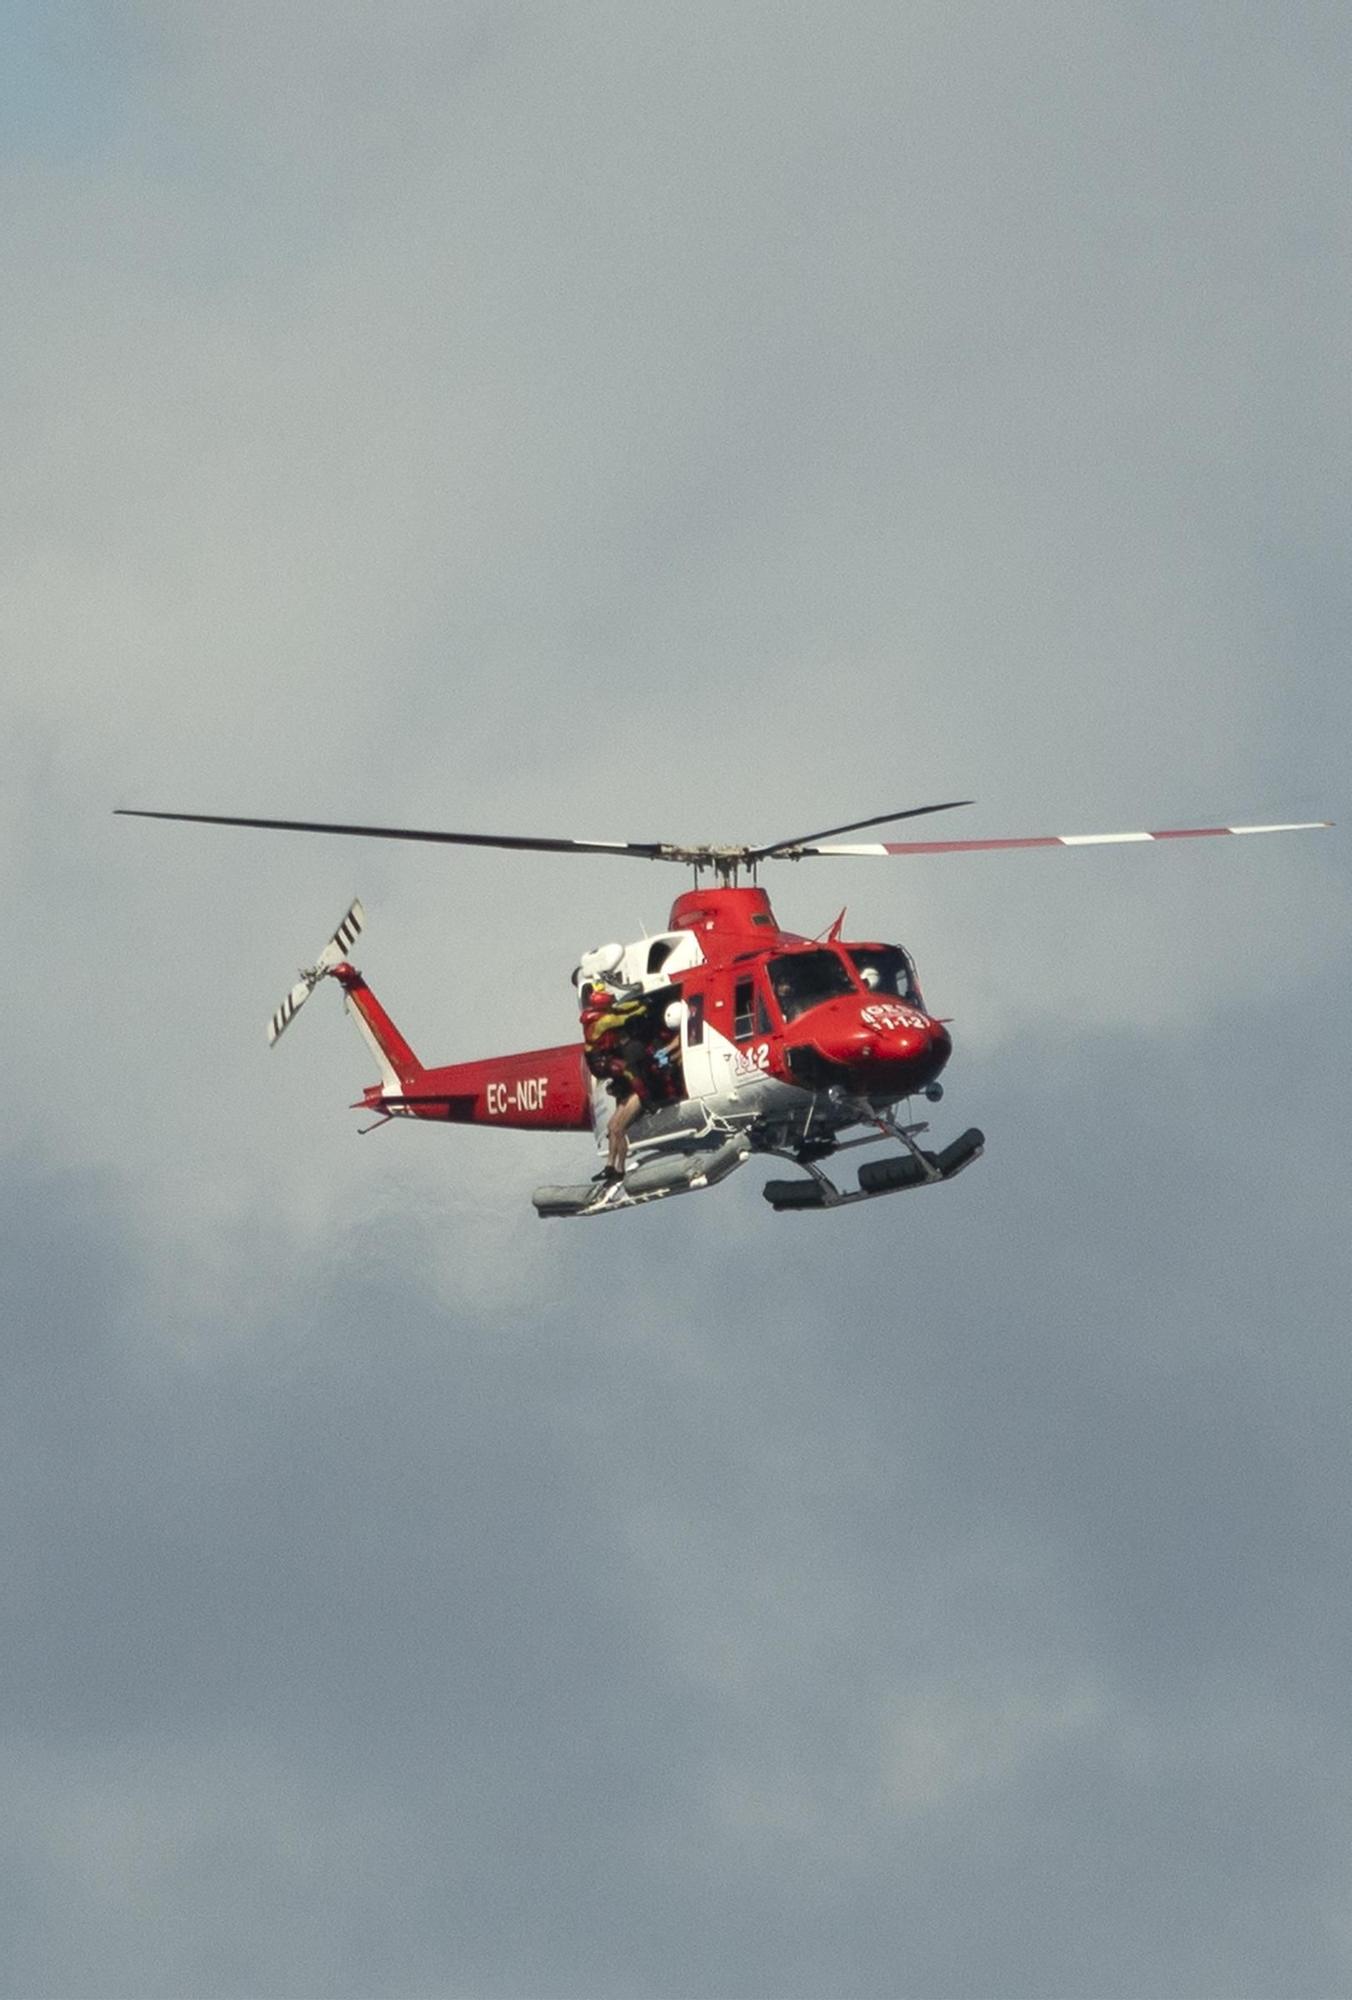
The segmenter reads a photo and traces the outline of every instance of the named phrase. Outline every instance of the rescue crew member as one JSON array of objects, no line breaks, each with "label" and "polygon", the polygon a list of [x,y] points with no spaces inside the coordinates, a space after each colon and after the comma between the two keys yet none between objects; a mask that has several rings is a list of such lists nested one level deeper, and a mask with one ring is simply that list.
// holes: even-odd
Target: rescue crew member
[{"label": "rescue crew member", "polygon": [[622,997],[598,982],[583,987],[581,1017],[588,1067],[596,1077],[606,1079],[617,1104],[607,1126],[608,1160],[598,1179],[617,1184],[623,1177],[628,1148],[627,1130],[649,1104],[649,1091],[643,1074],[646,1042],[640,1030],[648,1009],[644,998]]}]

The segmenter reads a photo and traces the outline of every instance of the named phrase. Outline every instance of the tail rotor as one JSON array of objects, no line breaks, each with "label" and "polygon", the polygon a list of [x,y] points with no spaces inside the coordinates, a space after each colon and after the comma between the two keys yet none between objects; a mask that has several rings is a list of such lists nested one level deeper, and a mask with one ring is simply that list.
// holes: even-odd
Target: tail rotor
[{"label": "tail rotor", "polygon": [[313,967],[301,969],[300,978],[271,1018],[267,1031],[269,1046],[274,1045],[318,984],[341,964],[364,925],[364,912],[359,901],[355,899]]}]

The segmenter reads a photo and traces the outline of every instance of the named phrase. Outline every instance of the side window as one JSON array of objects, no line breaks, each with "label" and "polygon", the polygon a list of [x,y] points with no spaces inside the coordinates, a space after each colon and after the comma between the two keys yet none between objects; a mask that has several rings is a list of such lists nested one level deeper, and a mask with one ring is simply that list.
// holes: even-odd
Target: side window
[{"label": "side window", "polygon": [[704,1010],[704,996],[700,993],[687,993],[686,998],[686,1018],[685,1037],[687,1046],[692,1048],[701,1045],[703,1040]]},{"label": "side window", "polygon": [[735,988],[734,1003],[733,1039],[737,1042],[749,1040],[753,1032],[753,997],[754,985],[751,979],[738,981]]},{"label": "side window", "polygon": [[773,1030],[767,1005],[759,983],[757,983],[755,995],[755,1023],[754,1032],[759,1037],[771,1035]]}]

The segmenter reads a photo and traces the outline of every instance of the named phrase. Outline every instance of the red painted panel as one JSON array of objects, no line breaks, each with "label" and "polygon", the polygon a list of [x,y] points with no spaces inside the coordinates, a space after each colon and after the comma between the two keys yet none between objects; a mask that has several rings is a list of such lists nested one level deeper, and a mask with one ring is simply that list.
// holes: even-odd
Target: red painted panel
[{"label": "red painted panel", "polygon": [[568,1045],[449,1065],[421,1072],[404,1100],[415,1115],[427,1118],[514,1128],[590,1131],[591,1127],[590,1081],[581,1045]]}]

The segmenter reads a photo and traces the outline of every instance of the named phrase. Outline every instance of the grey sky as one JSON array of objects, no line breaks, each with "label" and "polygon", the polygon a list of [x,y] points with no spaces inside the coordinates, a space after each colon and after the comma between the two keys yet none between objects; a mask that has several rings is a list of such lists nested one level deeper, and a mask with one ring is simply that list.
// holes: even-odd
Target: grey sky
[{"label": "grey sky", "polygon": [[812,931],[836,913],[911,944],[958,1046],[939,1126],[983,1125],[988,1157],[943,1194],[833,1217],[772,1217],[749,1169],[718,1193],[576,1231],[535,1222],[528,1188],[580,1163],[567,1139],[353,1131],[367,1059],[324,995],[271,1056],[263,1023],[356,888],[369,908],[363,968],[429,1060],[565,1038],[578,948],[662,922],[681,877],[634,864],[428,853],[113,821],[117,803],[600,836],[754,838],[936,797],[975,796],[953,832],[1011,834],[1346,815],[1348,23],[1322,6],[234,6],[143,5],[16,18],[0,163],[8,228],[0,866],[8,929],[8,1132],[0,1155],[5,1453],[5,1990],[23,1996],[1331,1995],[1352,1983],[1348,1633],[1348,874],[1343,833],[1188,848],[786,868],[768,884],[784,920]]}]

